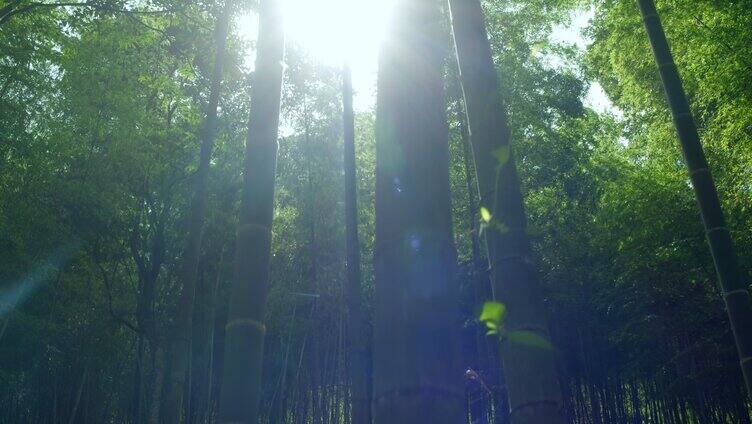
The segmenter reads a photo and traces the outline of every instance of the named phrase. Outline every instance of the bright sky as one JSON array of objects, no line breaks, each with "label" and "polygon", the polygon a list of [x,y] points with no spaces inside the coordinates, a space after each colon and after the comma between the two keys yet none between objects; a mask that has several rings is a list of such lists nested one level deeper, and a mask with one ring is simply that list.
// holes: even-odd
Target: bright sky
[{"label": "bright sky", "polygon": [[[371,109],[375,103],[375,91],[379,45],[384,37],[388,10],[394,0],[282,0],[285,16],[286,36],[288,41],[300,45],[314,57],[328,65],[339,66],[347,59],[352,69],[354,92],[354,106],[357,111],[366,111]],[[553,42],[573,44],[584,50],[589,42],[581,33],[593,16],[593,9],[578,11],[572,14],[569,24],[555,27],[550,37]],[[599,112],[619,113],[607,98],[601,86],[596,82],[590,88],[584,100],[586,105]],[[256,14],[247,14],[238,18],[237,24],[242,38],[249,43],[257,38],[258,22]],[[253,69],[256,55],[251,52],[246,59],[246,68]],[[552,66],[557,66],[558,61],[554,58],[551,62]]]},{"label": "bright sky", "polygon": [[[594,15],[594,9],[574,11],[570,17],[570,22],[566,25],[558,26],[554,27],[549,39],[553,42],[565,44],[574,44],[581,50],[585,50],[590,42],[583,34],[583,31],[587,26]],[[618,116],[620,113],[607,97],[602,87],[598,82],[594,82],[590,87],[588,92],[585,97],[584,101],[585,105],[600,113],[612,113]]]},{"label": "bright sky", "polygon": [[[359,111],[370,110],[375,102],[375,87],[378,53],[385,31],[388,11],[394,0],[283,0],[283,6],[287,41],[301,46],[312,56],[330,66],[340,66],[346,61],[351,65],[354,90],[354,108]],[[256,14],[247,14],[239,18],[237,23],[241,36],[248,42],[257,39],[258,21]],[[250,55],[245,63],[249,70],[254,67],[255,55]]]}]

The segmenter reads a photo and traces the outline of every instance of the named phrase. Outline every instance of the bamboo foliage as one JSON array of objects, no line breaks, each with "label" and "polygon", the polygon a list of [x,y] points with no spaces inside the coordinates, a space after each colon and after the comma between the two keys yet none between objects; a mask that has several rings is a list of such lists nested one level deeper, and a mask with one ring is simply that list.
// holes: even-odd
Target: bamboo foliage
[{"label": "bamboo foliage", "polygon": [[678,70],[674,62],[671,51],[653,0],[638,0],[637,2],[659,72],[695,194],[701,213],[707,241],[712,255],[719,283],[733,332],[744,378],[748,393],[752,394],[752,303],[749,292],[739,267],[732,241],[723,213],[714,181],[705,156]]},{"label": "bamboo foliage", "polygon": [[262,360],[264,347],[266,301],[268,290],[273,211],[274,207],[274,189],[279,118],[283,70],[284,42],[280,3],[276,0],[260,1],[258,49],[253,85],[244,164],[244,183],[242,193],[235,256],[235,273],[232,285],[226,332],[224,368],[220,401],[219,421],[225,423],[257,423],[261,389]]},{"label": "bamboo foliage", "polygon": [[217,127],[217,115],[221,92],[223,66],[233,1],[227,0],[217,20],[215,32],[215,54],[210,96],[203,127],[201,131],[201,143],[198,169],[194,177],[194,190],[187,229],[186,243],[184,249],[181,266],[182,289],[178,303],[176,315],[169,335],[170,345],[168,351],[169,358],[167,362],[170,366],[164,412],[166,422],[179,422],[184,404],[184,395],[187,391],[186,383],[188,375],[187,369],[190,361],[192,320],[203,229],[207,206],[207,192],[210,163]]},{"label": "bamboo foliage", "polygon": [[[358,111],[355,134],[349,76],[321,60],[317,36],[285,53],[284,118],[274,171],[274,135],[279,55],[265,12],[261,63],[253,89],[254,112],[247,172],[243,162],[251,96],[246,57],[257,54],[257,42],[245,43],[247,17],[256,22],[259,0],[240,10],[234,0],[196,4],[169,0],[134,4],[7,2],[13,18],[0,25],[0,412],[0,423],[207,423],[224,422],[324,424],[370,423],[370,339],[373,276],[376,111]],[[657,1],[643,5],[671,103],[666,104],[635,2],[597,1],[582,59],[551,67],[552,56],[570,57],[555,39],[543,46],[538,41],[583,5],[579,2],[453,1],[470,123],[456,66],[444,63],[448,19],[428,0],[397,0],[395,42],[385,50],[379,123],[379,211],[376,416],[378,422],[510,423],[508,393],[512,395],[512,419],[548,422],[556,400],[535,389],[550,374],[543,351],[508,344],[511,329],[543,331],[545,324],[511,312],[540,312],[539,303],[520,301],[532,269],[518,264],[519,227],[503,213],[515,197],[513,158],[525,193],[524,215],[536,230],[530,237],[544,284],[549,335],[554,342],[566,423],[750,424],[750,405],[727,312],[741,341],[749,331],[738,325],[746,307],[745,273],[752,265],[749,171],[752,166],[752,73],[746,48],[752,38],[752,10],[742,2]],[[371,19],[325,1],[278,0],[307,11],[295,33],[304,37],[318,26]],[[496,293],[513,315],[496,320],[502,342],[478,322],[478,307],[492,297],[488,253],[494,254]],[[449,175],[458,265],[456,269],[446,220],[442,116],[449,115]],[[507,142],[479,144],[479,118],[505,138],[494,74],[508,108],[514,153]],[[353,66],[363,71],[371,42],[358,42],[367,25],[342,33],[357,43]],[[697,190],[719,274],[711,262],[691,184],[712,189],[708,163],[718,191]],[[686,91],[686,99],[657,21],[655,7],[678,45],[671,45]],[[692,172],[687,173],[668,125],[671,104]],[[235,240],[243,175],[248,185],[239,240]],[[587,102],[583,96],[599,83],[610,102]],[[269,201],[274,194],[272,254],[268,260]],[[719,196],[737,255],[737,267],[721,220]],[[229,26],[224,61],[219,58],[222,25]],[[233,292],[235,241],[240,241],[237,284]],[[462,10],[480,2],[486,17],[476,8],[461,25]],[[509,385],[501,372],[500,348],[505,350]],[[713,282],[719,278],[728,297],[727,309]],[[454,330],[461,332],[459,354],[452,352]],[[227,21],[220,19],[227,1],[235,6]],[[490,160],[476,169],[472,152]],[[708,149],[702,157],[697,132]]]},{"label": "bamboo foliage", "polygon": [[[481,4],[478,0],[450,0],[451,19],[475,165],[481,206],[486,210],[487,229],[485,235],[495,298],[508,306],[505,324],[512,331],[522,330],[535,332],[545,338],[549,337],[540,283],[527,234],[527,225],[519,178],[517,174],[510,143],[510,132],[487,36]],[[554,423],[562,422],[562,404],[554,358],[550,350],[504,340],[501,350],[508,390],[511,422],[515,424]]]}]

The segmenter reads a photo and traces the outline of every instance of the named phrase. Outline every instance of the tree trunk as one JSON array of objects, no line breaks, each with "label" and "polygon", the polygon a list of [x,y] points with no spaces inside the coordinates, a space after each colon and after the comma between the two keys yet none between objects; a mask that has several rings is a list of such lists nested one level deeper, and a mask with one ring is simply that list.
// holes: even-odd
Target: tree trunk
[{"label": "tree trunk", "polygon": [[137,221],[133,227],[129,242],[132,257],[136,265],[139,281],[139,289],[137,295],[136,315],[137,329],[148,342],[152,359],[152,374],[151,383],[152,397],[147,421],[151,423],[157,423],[160,416],[162,386],[163,362],[161,356],[162,342],[158,336],[157,322],[155,315],[154,306],[157,289],[157,282],[166,253],[165,228],[162,218],[152,216],[154,232],[147,254],[142,254],[142,236],[140,230],[140,225]]},{"label": "tree trunk", "polygon": [[[492,219],[485,234],[495,298],[507,305],[505,325],[509,331],[523,330],[533,331],[548,340],[548,329],[540,284],[527,235],[524,203],[510,145],[510,132],[486,33],[483,14],[479,0],[450,0],[452,23],[477,175],[481,206],[491,211]],[[501,348],[510,405],[510,421],[514,424],[563,422],[562,404],[554,355],[550,350],[504,341]]]},{"label": "tree trunk", "polygon": [[[224,373],[225,333],[225,327],[227,322],[228,308],[228,302],[222,302],[221,304],[217,301],[213,321],[212,354],[211,379],[210,380],[211,387],[210,395],[210,413],[213,417],[217,415],[222,382],[222,377]],[[219,281],[217,283],[217,300],[220,295]]]},{"label": "tree trunk", "polygon": [[196,281],[203,229],[207,205],[207,193],[211,155],[216,134],[218,105],[221,95],[221,84],[227,36],[233,1],[225,0],[225,4],[217,20],[215,32],[215,60],[212,78],[210,95],[205,118],[201,132],[201,143],[198,169],[194,177],[194,189],[187,229],[186,242],[181,263],[180,276],[182,287],[172,331],[168,334],[170,345],[167,351],[169,365],[171,369],[168,382],[164,413],[166,422],[178,423],[183,413],[187,383],[188,367],[191,348],[191,333]]},{"label": "tree trunk", "polygon": [[674,61],[653,0],[638,0],[637,2],[659,71],[678,136],[701,213],[707,239],[714,262],[733,333],[748,394],[752,395],[752,301],[739,267],[729,231],[726,224],[714,182],[706,160],[678,71]]},{"label": "tree trunk", "polygon": [[131,422],[138,423],[142,422],[143,415],[142,412],[142,383],[144,366],[143,366],[145,351],[145,341],[142,333],[138,333],[137,338],[136,362],[134,371],[133,382],[133,390],[131,412]]},{"label": "tree trunk", "polygon": [[376,285],[374,331],[374,388],[373,415],[375,424],[432,423],[460,423],[464,414],[464,390],[459,341],[460,332],[459,295],[456,278],[456,252],[453,244],[448,171],[448,132],[443,94],[443,68],[444,52],[440,6],[438,0],[402,0],[397,2],[392,16],[391,39],[386,42],[381,53],[378,83],[376,143],[376,233],[374,265]]},{"label": "tree trunk", "polygon": [[80,383],[76,392],[76,395],[73,407],[67,424],[72,424],[75,422],[77,414],[81,401],[82,395],[86,382],[89,369],[89,360],[87,360],[81,379]]},{"label": "tree trunk", "polygon": [[232,286],[226,331],[226,349],[221,394],[219,423],[257,423],[261,391],[261,380],[264,337],[266,330],[264,322],[267,298],[271,249],[271,232],[274,203],[274,189],[284,50],[284,38],[279,0],[261,0],[260,7],[256,66],[253,83],[244,170],[244,183],[238,227],[235,257],[235,274]]},{"label": "tree trunk", "polygon": [[343,110],[345,197],[346,255],[347,280],[345,287],[345,296],[347,304],[348,318],[348,340],[350,360],[350,373],[352,396],[352,424],[370,424],[370,405],[366,325],[362,300],[360,257],[360,250],[358,232],[357,185],[355,150],[355,138],[352,85],[350,68],[346,64],[343,69]]},{"label": "tree trunk", "polygon": [[162,393],[165,365],[163,364],[164,356],[162,349],[158,344],[152,352],[152,369],[153,373],[152,380],[152,392],[148,422],[150,424],[158,424],[162,422],[161,418],[162,416],[161,410],[163,402],[162,401]]},{"label": "tree trunk", "polygon": [[206,267],[209,258],[202,258],[199,265],[193,319],[192,317],[191,344],[192,351],[190,365],[189,378],[185,385],[189,387],[188,392],[191,396],[184,402],[185,418],[185,424],[205,422],[208,401],[210,368],[211,330],[212,306],[214,295]]}]

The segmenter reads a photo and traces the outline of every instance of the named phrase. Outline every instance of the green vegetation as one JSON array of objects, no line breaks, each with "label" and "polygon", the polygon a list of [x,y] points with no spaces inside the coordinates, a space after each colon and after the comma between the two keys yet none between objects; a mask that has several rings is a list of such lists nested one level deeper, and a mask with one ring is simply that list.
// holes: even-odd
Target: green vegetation
[{"label": "green vegetation", "polygon": [[[103,0],[64,3],[0,0],[0,423],[429,423],[749,424],[752,408],[741,367],[750,377],[750,274],[752,263],[752,5],[750,1],[670,0],[648,0],[395,0],[371,99],[362,64],[325,63],[299,40],[284,37],[285,6],[278,0],[247,1]],[[342,7],[324,10],[347,31],[360,27]],[[321,0],[321,9],[341,3]]]}]

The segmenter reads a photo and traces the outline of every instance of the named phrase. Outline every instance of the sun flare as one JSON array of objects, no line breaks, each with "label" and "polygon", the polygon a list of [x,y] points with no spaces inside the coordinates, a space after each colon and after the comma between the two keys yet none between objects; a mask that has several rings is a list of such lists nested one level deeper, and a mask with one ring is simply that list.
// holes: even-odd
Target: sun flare
[{"label": "sun flare", "polygon": [[[338,67],[347,62],[351,68],[355,93],[354,106],[356,110],[369,110],[375,102],[375,85],[378,66],[378,53],[382,42],[388,32],[388,16],[397,0],[279,0],[282,6],[287,44],[296,46],[301,49],[309,56],[327,66]],[[257,39],[259,26],[257,13],[251,12],[239,16],[236,21],[241,39],[249,46]],[[249,48],[244,59],[244,67],[251,72],[255,66],[255,49]]]},{"label": "sun flare", "polygon": [[378,49],[385,33],[386,19],[392,0],[282,0],[287,41],[297,44],[313,57],[327,64],[338,65],[346,61],[354,68],[368,68],[375,67]]}]

